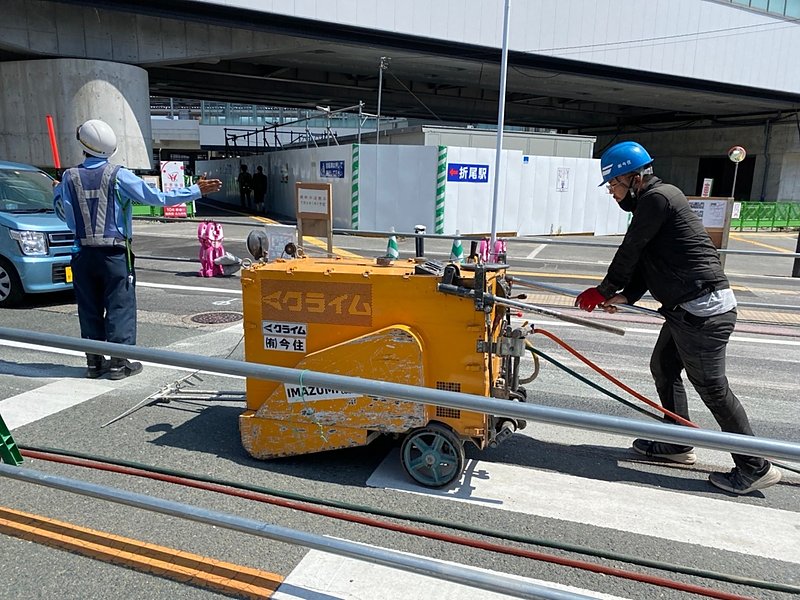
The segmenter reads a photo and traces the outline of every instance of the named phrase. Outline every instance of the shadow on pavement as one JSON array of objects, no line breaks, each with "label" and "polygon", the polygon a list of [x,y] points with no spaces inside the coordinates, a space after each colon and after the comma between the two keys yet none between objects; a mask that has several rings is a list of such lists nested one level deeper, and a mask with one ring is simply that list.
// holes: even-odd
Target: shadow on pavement
[{"label": "shadow on pavement", "polygon": [[185,407],[181,401],[159,405],[163,408],[195,410],[196,416],[177,427],[164,423],[152,424],[145,429],[149,432],[162,432],[161,436],[151,442],[153,444],[209,454],[232,461],[238,464],[269,472],[318,481],[325,481],[345,485],[364,486],[366,480],[379,464],[395,442],[387,437],[380,437],[368,446],[259,461],[249,456],[242,445],[238,425],[238,418],[243,409],[239,406]]}]

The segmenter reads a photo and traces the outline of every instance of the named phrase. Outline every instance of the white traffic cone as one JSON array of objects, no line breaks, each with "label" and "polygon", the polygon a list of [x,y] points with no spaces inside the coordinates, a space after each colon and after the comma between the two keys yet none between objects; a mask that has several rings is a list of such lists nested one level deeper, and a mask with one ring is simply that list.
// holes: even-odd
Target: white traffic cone
[{"label": "white traffic cone", "polygon": [[399,258],[399,251],[397,239],[394,233],[395,229],[392,226],[391,231],[393,235],[389,239],[387,245],[387,250],[386,257],[394,260]]},{"label": "white traffic cone", "polygon": [[[461,263],[464,261],[462,244],[460,239],[455,238],[452,245],[450,257],[450,262],[454,262]],[[460,233],[457,229],[455,235],[459,237]]]}]

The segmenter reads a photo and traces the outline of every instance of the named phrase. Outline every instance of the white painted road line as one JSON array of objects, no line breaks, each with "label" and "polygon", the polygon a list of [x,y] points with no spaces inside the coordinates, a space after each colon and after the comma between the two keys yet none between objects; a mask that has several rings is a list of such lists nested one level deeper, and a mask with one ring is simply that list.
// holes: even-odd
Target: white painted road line
[{"label": "white painted road line", "polygon": [[199,286],[191,286],[157,283],[152,283],[137,281],[136,284],[137,287],[161,289],[192,291],[197,291],[207,293],[231,294],[242,296],[242,291],[241,290]]},{"label": "white painted road line", "polygon": [[526,259],[532,259],[536,257],[546,246],[546,244],[540,244],[532,251],[526,256]]},{"label": "white painted road line", "polygon": [[11,430],[46,417],[101,395],[116,388],[115,386],[103,380],[73,379],[69,385],[65,385],[63,380],[55,381],[37,388],[0,401],[0,413],[7,425]]},{"label": "white painted road line", "polygon": [[[369,486],[415,493],[520,513],[625,531],[631,533],[800,564],[800,515],[792,512],[659,489],[654,489],[622,483],[602,481],[484,461],[468,461],[460,483],[452,489],[436,490],[414,485],[401,468],[399,450],[392,451],[366,482]],[[758,523],[756,528],[732,528],[729,523]]]},{"label": "white painted road line", "polygon": [[[85,353],[73,350],[58,348],[42,345],[0,339],[0,346],[3,346],[49,353],[76,356],[85,357]],[[144,361],[140,361],[145,366],[184,372],[194,372],[196,369],[161,364]],[[200,370],[196,372],[203,374],[212,374],[216,376],[240,379],[245,379],[238,375],[233,375]],[[181,343],[176,343],[165,349],[167,350],[182,351]],[[195,344],[186,343],[184,345],[191,349]],[[227,328],[214,333],[223,333],[229,330]],[[242,327],[238,324],[231,327]]]},{"label": "white painted road line", "polygon": [[[318,551],[312,549],[295,568],[272,596],[273,600],[361,600],[367,598],[400,598],[407,600],[506,600],[508,596],[387,567]],[[551,582],[505,574],[508,578],[523,581],[604,600],[625,600],[619,597]],[[493,571],[471,567],[489,573]]]}]

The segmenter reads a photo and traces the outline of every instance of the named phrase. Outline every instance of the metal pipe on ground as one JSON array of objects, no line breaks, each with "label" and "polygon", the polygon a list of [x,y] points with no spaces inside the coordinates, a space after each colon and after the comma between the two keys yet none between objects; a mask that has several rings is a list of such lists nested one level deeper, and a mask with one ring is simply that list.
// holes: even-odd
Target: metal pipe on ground
[{"label": "metal pipe on ground", "polygon": [[[518,283],[522,285],[554,292],[569,297],[574,298],[579,294],[570,289],[543,283],[528,279],[513,276],[509,278],[512,283]],[[662,316],[657,311],[643,307],[627,304],[615,305],[621,309],[644,313],[653,316]]]},{"label": "metal pipe on ground", "polygon": [[10,328],[0,327],[0,339],[43,346],[42,350],[52,347],[140,360],[197,370],[310,386],[326,387],[386,398],[399,398],[415,402],[553,424],[576,428],[718,449],[741,454],[800,461],[800,444],[785,441],[657,423],[642,422],[620,417],[490,398],[482,396],[334,374],[180,353]]},{"label": "metal pipe on ground", "polygon": [[[488,234],[422,234],[406,232],[390,232],[375,230],[358,230],[334,228],[332,231],[334,235],[343,235],[369,237],[388,237],[394,234],[399,238],[423,237],[431,239],[454,240],[452,239],[470,240],[487,238]],[[504,232],[498,232],[498,237],[502,237],[510,243],[524,243],[535,244],[595,247],[613,249],[618,248],[619,243],[566,239],[560,240],[549,238],[543,238],[509,235]],[[774,252],[755,250],[744,250],[718,249],[719,254],[749,255],[779,257],[789,257],[800,258],[800,244],[794,253],[788,252]]]},{"label": "metal pipe on ground", "polygon": [[0,475],[15,480],[87,496],[153,512],[181,518],[243,533],[381,565],[519,598],[553,600],[589,600],[589,596],[532,583],[458,564],[452,564],[432,558],[407,554],[397,551],[295,530],[280,526],[151,496],[73,479],[39,472],[30,469],[0,464]]}]

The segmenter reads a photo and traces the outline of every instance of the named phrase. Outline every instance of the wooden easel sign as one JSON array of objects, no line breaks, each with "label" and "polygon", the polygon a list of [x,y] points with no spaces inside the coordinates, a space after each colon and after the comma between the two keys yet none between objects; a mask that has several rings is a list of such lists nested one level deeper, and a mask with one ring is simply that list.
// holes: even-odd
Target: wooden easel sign
[{"label": "wooden easel sign", "polygon": [[333,255],[332,232],[332,183],[315,183],[297,182],[295,186],[296,190],[296,206],[298,237],[298,245],[303,248],[303,235],[322,237],[327,238],[327,250],[329,254]]}]

